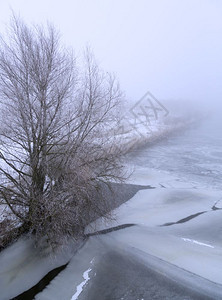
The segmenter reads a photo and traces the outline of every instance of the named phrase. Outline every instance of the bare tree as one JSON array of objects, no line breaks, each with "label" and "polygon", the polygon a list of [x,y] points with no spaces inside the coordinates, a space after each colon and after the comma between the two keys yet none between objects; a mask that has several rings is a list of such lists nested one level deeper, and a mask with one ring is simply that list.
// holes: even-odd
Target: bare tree
[{"label": "bare tree", "polygon": [[2,121],[0,135],[0,187],[1,203],[6,206],[8,212],[21,224],[23,229],[35,235],[37,240],[46,235],[51,243],[56,244],[68,236],[76,237],[82,234],[85,226],[92,219],[104,214],[109,210],[108,203],[103,195],[104,186],[114,181],[119,181],[123,179],[122,173],[121,154],[116,145],[115,137],[110,132],[118,121],[117,108],[122,96],[118,84],[113,76],[100,70],[91,52],[87,50],[84,57],[84,68],[78,69],[76,65],[76,61],[72,53],[61,46],[58,33],[51,25],[46,28],[37,26],[29,27],[19,19],[14,17],[10,27],[10,32],[6,39],[1,38],[0,55],[0,93]]}]

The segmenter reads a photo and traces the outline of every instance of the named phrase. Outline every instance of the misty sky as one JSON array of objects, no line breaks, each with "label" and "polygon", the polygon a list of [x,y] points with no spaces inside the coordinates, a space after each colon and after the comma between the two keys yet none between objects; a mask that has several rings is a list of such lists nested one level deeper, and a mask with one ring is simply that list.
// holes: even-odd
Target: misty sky
[{"label": "misty sky", "polygon": [[48,21],[54,23],[61,33],[64,41],[68,46],[72,46],[77,54],[88,44],[92,47],[101,67],[116,74],[125,93],[127,98],[132,101],[136,101],[148,91],[154,94],[160,100],[167,99],[200,101],[204,103],[222,102],[222,1],[218,0],[115,0],[65,0],[61,1],[45,0],[6,0],[1,2],[0,15],[1,33],[4,28],[4,24],[8,22],[11,14],[11,9],[29,23],[33,22],[44,23]]}]

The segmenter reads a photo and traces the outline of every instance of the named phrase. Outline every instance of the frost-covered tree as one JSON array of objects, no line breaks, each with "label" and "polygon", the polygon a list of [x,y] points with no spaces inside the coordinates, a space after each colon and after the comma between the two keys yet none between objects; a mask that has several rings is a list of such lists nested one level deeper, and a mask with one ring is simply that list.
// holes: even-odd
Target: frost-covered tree
[{"label": "frost-covered tree", "polygon": [[58,243],[68,236],[76,237],[82,233],[86,224],[96,216],[102,215],[108,211],[108,204],[103,194],[104,186],[110,182],[122,180],[122,166],[120,161],[121,153],[110,130],[118,120],[117,108],[122,96],[118,84],[113,76],[100,70],[93,56],[88,49],[85,54],[82,68],[77,68],[76,60],[71,52],[61,46],[58,33],[53,26],[42,27],[38,26],[29,27],[20,19],[13,17],[8,35],[1,39],[0,50],[0,95],[1,109],[0,148],[0,190],[1,204],[6,207],[6,217],[13,219],[20,224],[22,229],[33,234],[38,239],[46,235],[50,243]]}]

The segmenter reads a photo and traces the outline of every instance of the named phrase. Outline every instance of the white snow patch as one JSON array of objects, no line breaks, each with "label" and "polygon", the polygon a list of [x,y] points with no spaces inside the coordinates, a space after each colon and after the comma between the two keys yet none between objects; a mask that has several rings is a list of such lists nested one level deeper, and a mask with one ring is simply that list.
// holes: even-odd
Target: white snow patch
[{"label": "white snow patch", "polygon": [[77,290],[75,294],[72,296],[71,300],[77,300],[79,295],[80,295],[83,290],[83,288],[89,280],[90,279],[89,274],[89,273],[92,269],[90,268],[83,273],[83,277],[84,281],[83,281],[77,286]]},{"label": "white snow patch", "polygon": [[203,246],[209,247],[212,248],[216,248],[214,246],[204,243],[191,239],[187,238],[182,238],[182,240],[186,241],[184,242],[189,242]]}]

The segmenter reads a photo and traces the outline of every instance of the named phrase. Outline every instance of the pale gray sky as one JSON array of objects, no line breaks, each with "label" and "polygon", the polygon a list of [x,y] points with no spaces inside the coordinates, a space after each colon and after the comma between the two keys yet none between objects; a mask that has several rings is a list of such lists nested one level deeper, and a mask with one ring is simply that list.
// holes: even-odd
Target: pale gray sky
[{"label": "pale gray sky", "polygon": [[7,0],[1,1],[0,18],[1,30],[10,17],[10,7],[27,22],[34,22],[43,23],[47,21],[54,23],[61,33],[66,44],[72,46],[78,54],[87,44],[91,46],[101,66],[108,71],[114,72],[120,80],[121,86],[125,91],[128,99],[136,101],[147,91],[151,92],[159,99],[178,99],[200,101],[205,102],[222,101],[222,1],[218,0],[79,0],[65,0],[61,1],[51,0]]}]

